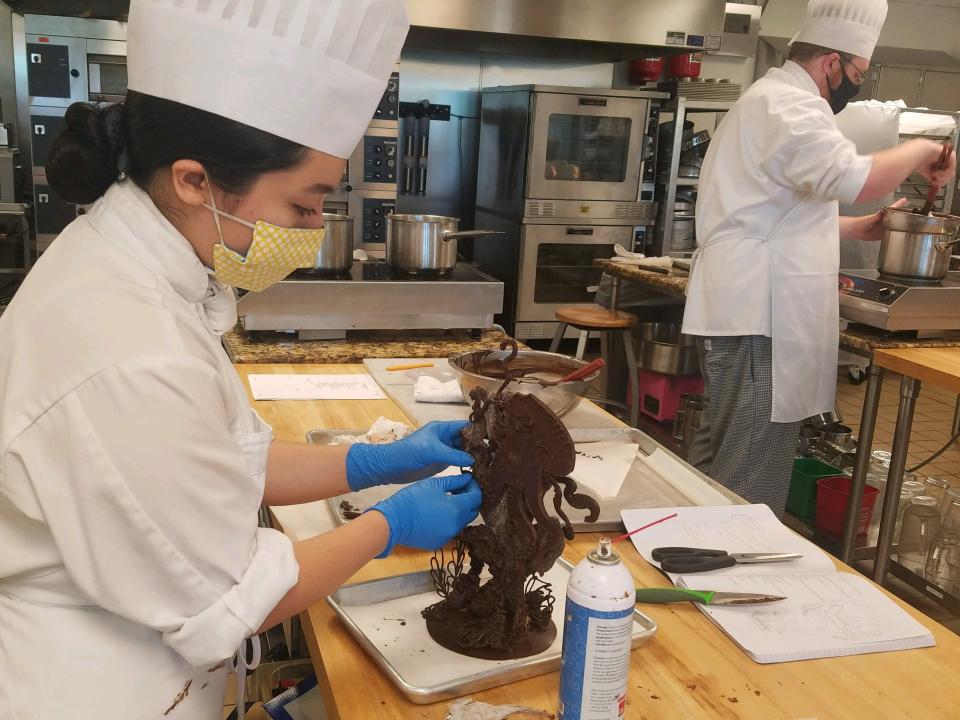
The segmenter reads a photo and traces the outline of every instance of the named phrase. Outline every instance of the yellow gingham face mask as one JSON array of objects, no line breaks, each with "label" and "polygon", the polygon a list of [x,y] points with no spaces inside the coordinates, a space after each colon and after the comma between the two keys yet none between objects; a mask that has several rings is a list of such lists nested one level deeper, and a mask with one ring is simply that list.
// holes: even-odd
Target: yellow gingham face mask
[{"label": "yellow gingham face mask", "polygon": [[[205,206],[213,212],[220,240],[213,248],[214,274],[218,280],[226,285],[257,292],[261,291],[284,279],[295,269],[313,267],[326,232],[325,228],[308,229],[304,228],[288,228],[274,225],[261,220],[253,224],[216,208],[211,194],[211,204]],[[245,256],[231,249],[224,244],[220,221],[221,215],[253,229],[253,240]]]}]

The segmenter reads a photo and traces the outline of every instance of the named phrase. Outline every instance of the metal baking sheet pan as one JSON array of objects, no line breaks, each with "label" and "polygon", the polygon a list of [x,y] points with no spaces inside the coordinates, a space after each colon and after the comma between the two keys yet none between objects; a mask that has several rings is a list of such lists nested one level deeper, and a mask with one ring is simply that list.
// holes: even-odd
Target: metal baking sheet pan
[{"label": "metal baking sheet pan", "polygon": [[[584,443],[617,440],[638,445],[638,453],[617,495],[609,498],[596,498],[600,505],[600,515],[595,523],[586,523],[586,511],[569,508],[565,508],[575,532],[624,532],[621,511],[627,509],[705,505],[721,505],[743,501],[683,461],[663,446],[638,429],[624,426],[617,428],[576,428],[570,430],[573,441],[580,446]],[[592,494],[588,488],[580,488],[580,492]]]},{"label": "metal baking sheet pan", "polygon": [[[598,520],[591,524],[584,521],[588,512],[564,506],[575,532],[623,532],[624,528],[621,516],[621,510],[654,507],[674,507],[700,505],[717,505],[743,502],[735,495],[685,463],[664,447],[637,429],[624,426],[612,428],[570,428],[571,437],[577,444],[617,440],[638,445],[639,452],[617,496],[609,498],[596,498],[601,506]],[[354,517],[353,513],[360,513],[401,489],[403,485],[382,485],[329,498],[328,502],[338,525],[344,524]],[[330,444],[337,435],[363,435],[366,430],[314,430],[307,433],[307,442],[319,444]],[[662,462],[656,467],[645,460],[655,452]],[[592,494],[588,488],[581,488],[580,492]]]},{"label": "metal baking sheet pan", "polygon": [[[502,661],[482,660],[458,654],[439,646],[429,635],[420,613],[424,608],[440,599],[434,590],[429,572],[425,571],[345,586],[326,599],[352,635],[379,667],[413,703],[426,704],[461,696],[557,670],[560,666],[564,604],[567,582],[574,565],[561,558],[543,578],[551,583],[556,601],[552,617],[559,631],[554,643],[542,653],[526,658]],[[657,630],[656,622],[635,609],[632,648],[638,648],[653,637]]]}]

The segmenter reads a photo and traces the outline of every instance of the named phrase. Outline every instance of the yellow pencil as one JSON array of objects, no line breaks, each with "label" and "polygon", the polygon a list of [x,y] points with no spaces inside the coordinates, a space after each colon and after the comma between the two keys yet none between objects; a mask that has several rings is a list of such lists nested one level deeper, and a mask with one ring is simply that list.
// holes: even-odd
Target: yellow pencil
[{"label": "yellow pencil", "polygon": [[433,367],[435,365],[432,363],[417,363],[413,364],[409,364],[390,366],[385,369],[388,371],[397,371],[421,368]]}]

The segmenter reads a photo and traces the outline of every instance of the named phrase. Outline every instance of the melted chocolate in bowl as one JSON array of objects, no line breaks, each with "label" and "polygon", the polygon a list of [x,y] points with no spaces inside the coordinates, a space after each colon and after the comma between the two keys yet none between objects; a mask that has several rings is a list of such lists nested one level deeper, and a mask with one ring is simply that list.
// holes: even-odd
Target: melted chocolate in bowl
[{"label": "melted chocolate in bowl", "polygon": [[[536,374],[537,379],[548,381],[558,380],[583,366],[581,362],[574,359],[519,354],[518,356],[506,364],[506,368],[514,378]],[[506,379],[507,376],[499,352],[496,357],[491,358],[492,351],[481,350],[471,353],[461,360],[460,367],[468,372],[492,379]]]}]

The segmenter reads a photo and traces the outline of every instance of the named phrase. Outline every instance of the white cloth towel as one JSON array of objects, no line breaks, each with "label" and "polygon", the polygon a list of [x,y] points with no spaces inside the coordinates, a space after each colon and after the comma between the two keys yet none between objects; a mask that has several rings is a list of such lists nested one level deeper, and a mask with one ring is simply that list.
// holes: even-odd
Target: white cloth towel
[{"label": "white cloth towel", "polygon": [[445,382],[429,375],[424,374],[417,377],[414,389],[414,400],[418,402],[439,403],[463,403],[464,399],[458,381],[454,379]]},{"label": "white cloth towel", "polygon": [[516,713],[524,713],[528,716],[541,716],[545,718],[554,718],[553,714],[545,710],[539,710],[529,707],[514,705],[493,705],[477,701],[470,698],[463,698],[453,702],[449,705],[446,720],[504,720]]},{"label": "white cloth towel", "polygon": [[614,247],[615,256],[610,259],[611,261],[628,265],[634,265],[640,267],[656,267],[670,269],[673,264],[673,258],[669,257],[647,257],[641,253],[636,253],[629,251],[621,245],[617,244]]}]

